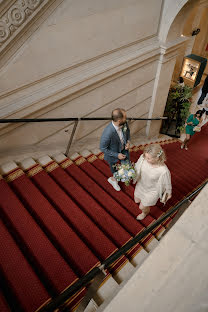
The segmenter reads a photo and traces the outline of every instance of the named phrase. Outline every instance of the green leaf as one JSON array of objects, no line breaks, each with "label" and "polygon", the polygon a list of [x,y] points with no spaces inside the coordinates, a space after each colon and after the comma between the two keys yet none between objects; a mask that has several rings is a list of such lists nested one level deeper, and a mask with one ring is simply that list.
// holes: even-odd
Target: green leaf
[{"label": "green leaf", "polygon": [[191,105],[192,90],[193,89],[188,86],[183,86],[177,85],[175,86],[170,88],[169,93],[167,99],[164,115],[170,119],[177,118],[179,112],[179,115],[182,121],[183,126],[178,127],[177,130],[183,131],[185,127],[185,122],[189,114],[190,105]]}]

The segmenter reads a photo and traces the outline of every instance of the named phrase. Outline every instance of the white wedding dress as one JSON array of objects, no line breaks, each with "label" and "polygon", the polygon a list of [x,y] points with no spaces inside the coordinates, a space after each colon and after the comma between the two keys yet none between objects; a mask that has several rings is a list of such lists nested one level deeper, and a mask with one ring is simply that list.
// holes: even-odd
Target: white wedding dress
[{"label": "white wedding dress", "polygon": [[166,194],[171,194],[172,192],[171,178],[169,170],[165,164],[157,167],[154,167],[145,160],[142,154],[135,165],[137,173],[137,182],[134,194],[135,202],[138,202],[138,199],[140,199],[143,206],[154,206],[157,202],[160,197],[161,203],[165,201]]}]

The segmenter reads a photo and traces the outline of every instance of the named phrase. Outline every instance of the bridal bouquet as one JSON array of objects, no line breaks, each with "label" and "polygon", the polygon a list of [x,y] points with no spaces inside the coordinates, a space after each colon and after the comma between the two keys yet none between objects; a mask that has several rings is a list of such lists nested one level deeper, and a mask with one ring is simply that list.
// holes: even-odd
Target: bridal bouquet
[{"label": "bridal bouquet", "polygon": [[115,167],[117,171],[113,174],[115,179],[118,181],[124,182],[127,187],[130,183],[130,181],[135,179],[136,177],[136,172],[134,166],[134,164],[128,161],[118,164],[116,164]]}]

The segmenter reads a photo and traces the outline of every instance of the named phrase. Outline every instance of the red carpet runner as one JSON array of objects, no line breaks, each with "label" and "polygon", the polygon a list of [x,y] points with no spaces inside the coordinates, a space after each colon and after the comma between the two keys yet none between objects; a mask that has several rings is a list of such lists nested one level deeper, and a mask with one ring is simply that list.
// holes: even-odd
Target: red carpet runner
[{"label": "red carpet runner", "polygon": [[[0,277],[3,282],[0,287],[0,311],[7,311],[12,310],[34,311],[73,284],[79,277],[84,275],[116,251],[181,200],[208,179],[208,127],[206,124],[200,133],[195,134],[191,140],[188,151],[180,149],[180,142],[176,140],[160,142],[167,154],[167,164],[172,174],[173,196],[164,207],[159,201],[151,210],[150,215],[140,222],[136,221],[135,217],[141,212],[138,205],[134,203],[133,198],[134,185],[127,187],[121,183],[122,192],[116,192],[106,180],[110,175],[109,167],[103,159],[103,154],[95,155],[91,154],[86,159],[81,156],[73,161],[67,158],[58,164],[54,161],[50,161],[42,168],[39,164],[35,164],[23,172],[19,167],[15,169],[0,179],[0,213],[2,221],[0,223]],[[109,271],[112,275],[119,271],[125,264],[150,246],[151,242],[156,240],[172,220],[172,216],[150,234],[139,244],[113,264]],[[74,309],[85,293],[85,289],[83,289],[67,302],[70,310]],[[131,155],[131,160],[136,162],[142,152],[142,146],[132,148]]]}]

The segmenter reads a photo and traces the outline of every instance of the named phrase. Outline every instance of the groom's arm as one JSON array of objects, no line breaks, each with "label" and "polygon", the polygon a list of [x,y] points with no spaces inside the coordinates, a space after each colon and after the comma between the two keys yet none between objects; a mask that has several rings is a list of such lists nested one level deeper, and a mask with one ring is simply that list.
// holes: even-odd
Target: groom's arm
[{"label": "groom's arm", "polygon": [[105,129],[101,137],[100,144],[100,150],[106,155],[112,157],[118,158],[118,155],[119,153],[113,151],[109,148],[110,146],[110,144],[111,138],[109,134],[105,132]]}]

